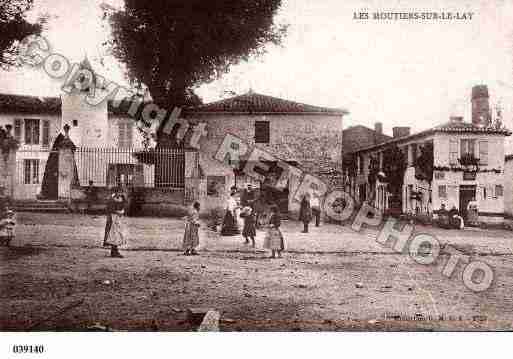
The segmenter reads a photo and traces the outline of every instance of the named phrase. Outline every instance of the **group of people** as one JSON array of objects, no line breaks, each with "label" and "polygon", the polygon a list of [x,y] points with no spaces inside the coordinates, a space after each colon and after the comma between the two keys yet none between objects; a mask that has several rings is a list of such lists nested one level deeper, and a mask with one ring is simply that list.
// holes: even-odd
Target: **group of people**
[{"label": "group of people", "polygon": [[[265,222],[266,232],[264,243],[264,248],[271,250],[271,258],[280,257],[285,248],[285,244],[284,237],[280,229],[281,223],[281,218],[277,203],[268,203],[261,198],[253,189],[250,183],[240,192],[240,201],[238,202],[236,198],[239,194],[236,188],[232,188],[227,204],[226,213],[221,228],[221,235],[224,236],[242,235],[246,244],[250,244],[255,247],[256,230]],[[243,222],[242,227],[242,234],[239,228],[239,219]]]},{"label": "group of people", "polygon": [[464,220],[457,208],[454,204],[451,209],[447,211],[445,204],[441,204],[441,208],[438,212],[438,223],[442,228],[446,228],[463,229],[465,225]]},{"label": "group of people", "polygon": [[[254,249],[257,229],[265,226],[265,235],[263,247],[271,251],[271,258],[280,257],[285,249],[285,239],[280,228],[282,220],[278,206],[275,202],[262,202],[262,197],[253,190],[252,185],[248,184],[246,188],[240,192],[233,187],[227,202],[225,214],[220,232],[221,236],[231,236],[242,235],[245,244],[251,245]],[[122,189],[116,188],[113,192],[107,206],[105,231],[103,245],[110,248],[110,255],[114,258],[123,258],[118,248],[127,242],[126,226],[124,217],[127,199]],[[201,208],[199,202],[194,202],[188,213],[184,218],[185,224],[182,247],[184,255],[198,255],[197,248],[199,244],[200,212]],[[306,193],[301,200],[299,218],[304,225],[302,233],[309,233],[309,223],[315,218],[315,225],[319,227],[321,214],[319,197],[313,194]],[[238,228],[242,225],[242,231]]]}]

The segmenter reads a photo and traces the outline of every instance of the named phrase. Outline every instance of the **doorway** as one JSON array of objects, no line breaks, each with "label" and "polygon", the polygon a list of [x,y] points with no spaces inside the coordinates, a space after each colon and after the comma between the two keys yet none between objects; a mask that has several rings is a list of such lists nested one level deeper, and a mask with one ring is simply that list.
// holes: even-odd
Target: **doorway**
[{"label": "doorway", "polygon": [[475,201],[476,199],[476,186],[474,185],[461,185],[460,187],[459,200],[459,206],[461,215],[466,222],[468,218],[467,208],[470,201]]}]

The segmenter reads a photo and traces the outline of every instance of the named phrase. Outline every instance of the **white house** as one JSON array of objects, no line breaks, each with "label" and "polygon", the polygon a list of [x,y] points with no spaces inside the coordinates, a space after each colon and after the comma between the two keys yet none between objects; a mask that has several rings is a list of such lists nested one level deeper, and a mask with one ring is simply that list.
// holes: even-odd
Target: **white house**
[{"label": "white house", "polygon": [[[354,153],[356,170],[352,182],[352,190],[359,201],[372,201],[376,206],[384,211],[394,209],[403,213],[432,213],[444,204],[449,209],[455,206],[465,217],[469,201],[477,201],[479,213],[479,221],[490,223],[503,222],[505,212],[504,189],[506,177],[505,173],[504,146],[505,137],[512,133],[501,126],[500,122],[493,124],[482,114],[489,114],[488,93],[485,86],[478,86],[473,89],[472,104],[472,123],[465,123],[462,117],[451,117],[449,122],[410,136],[409,129],[395,128],[393,139],[380,144],[359,150]],[[399,148],[404,155],[406,169],[400,198],[393,198],[388,190],[386,178],[377,176],[374,187],[369,186],[369,176],[373,162],[378,168],[377,173],[384,168],[384,152],[393,146]],[[432,179],[426,177],[419,162],[422,151],[429,149],[433,154]]]}]

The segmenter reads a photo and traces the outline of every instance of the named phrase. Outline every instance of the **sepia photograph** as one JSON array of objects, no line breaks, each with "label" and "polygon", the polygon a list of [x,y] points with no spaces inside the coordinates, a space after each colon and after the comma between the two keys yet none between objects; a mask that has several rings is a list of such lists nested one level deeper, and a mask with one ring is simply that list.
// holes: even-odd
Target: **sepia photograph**
[{"label": "sepia photograph", "polygon": [[336,333],[339,340],[351,341],[364,348],[382,333],[411,334],[421,346],[435,331],[442,340],[457,334],[512,332],[513,326],[513,0],[490,0],[0,0],[0,312],[1,350],[11,357],[67,357],[56,352],[74,333],[96,344],[80,350],[97,354],[103,340],[111,355],[132,357],[129,347],[166,333],[166,340],[196,345],[217,331],[216,344],[252,346],[251,338],[236,335],[250,331],[265,350],[300,348],[287,342],[287,334],[306,345],[325,347],[324,340]]}]

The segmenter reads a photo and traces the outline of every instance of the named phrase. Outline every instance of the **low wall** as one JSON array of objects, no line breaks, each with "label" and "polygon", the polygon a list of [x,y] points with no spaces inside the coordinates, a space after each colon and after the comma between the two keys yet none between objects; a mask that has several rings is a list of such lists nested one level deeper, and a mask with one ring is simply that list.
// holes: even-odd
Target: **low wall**
[{"label": "low wall", "polygon": [[[184,190],[180,189],[140,188],[135,187],[126,191],[126,197],[128,198],[127,209],[129,215],[138,216],[154,216],[179,217],[184,216],[187,212],[187,206],[184,202]],[[76,187],[71,190],[71,209],[78,212],[87,210],[88,205],[87,192],[87,187]],[[93,212],[104,212],[108,201],[113,191],[105,187],[93,187],[95,192],[95,200],[89,209]]]}]

